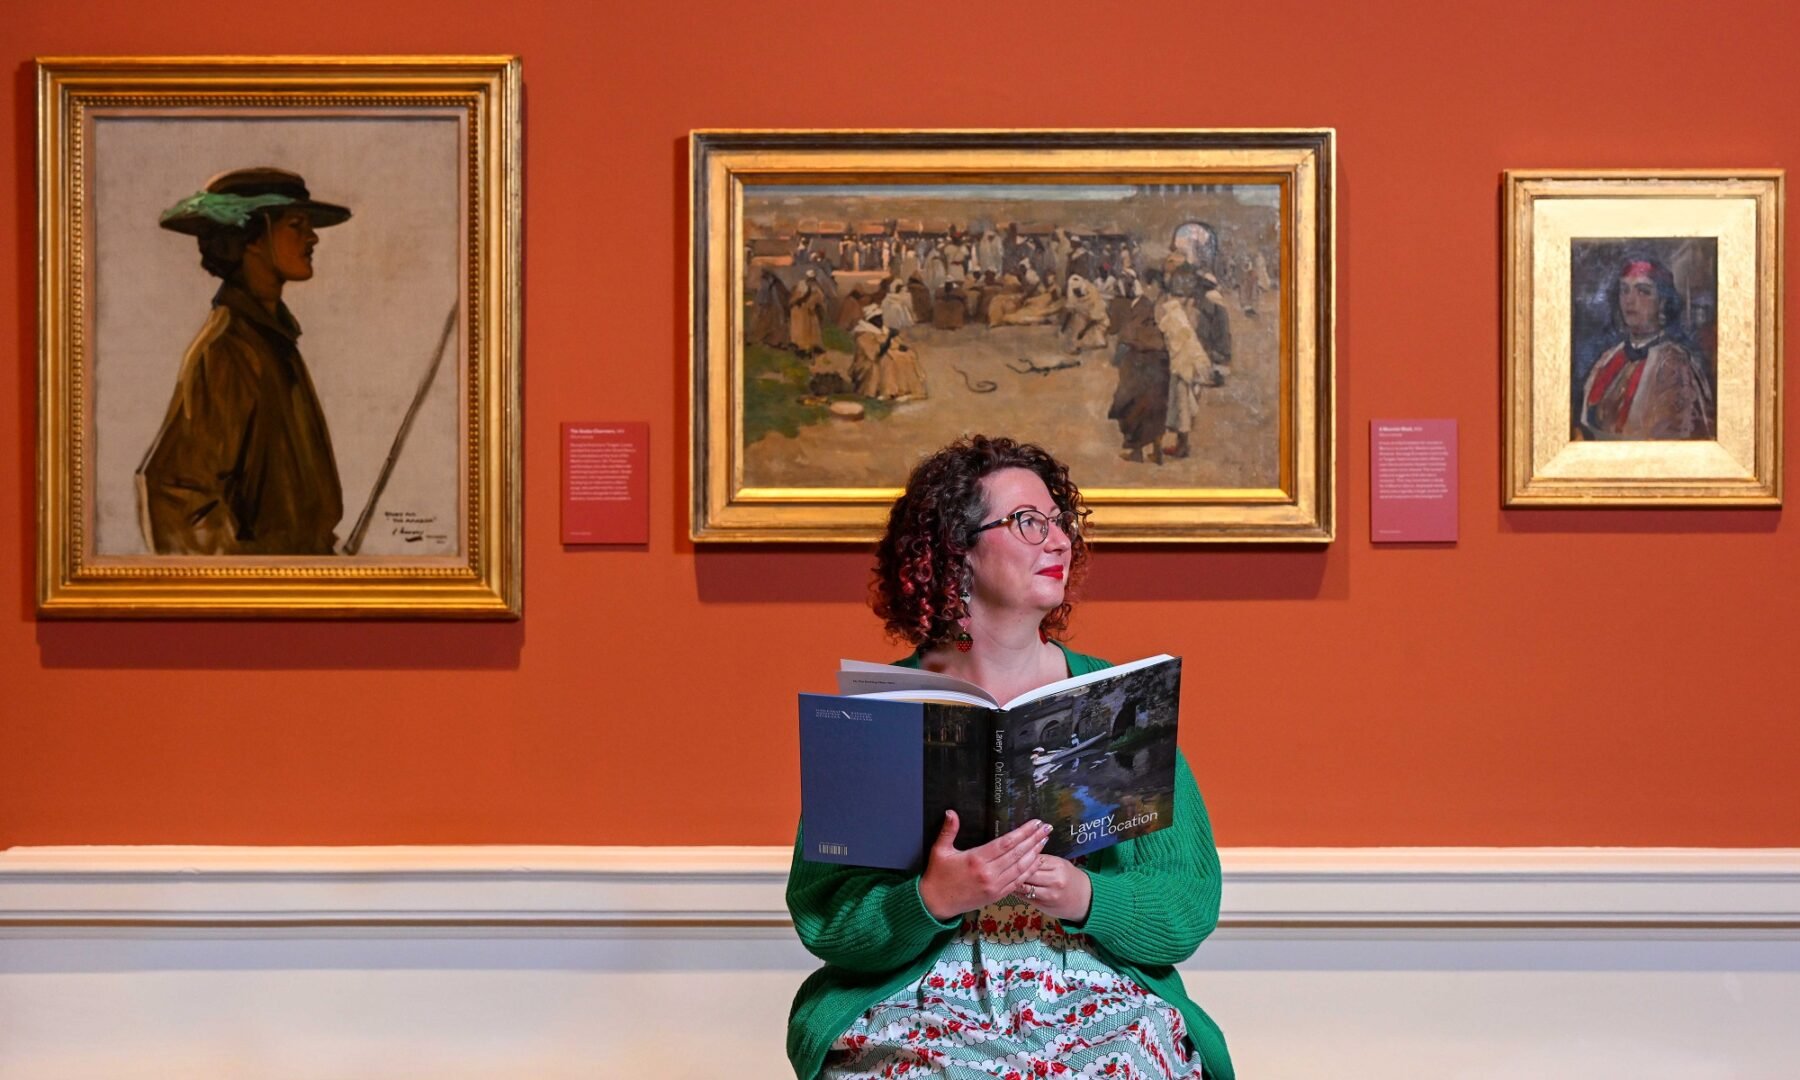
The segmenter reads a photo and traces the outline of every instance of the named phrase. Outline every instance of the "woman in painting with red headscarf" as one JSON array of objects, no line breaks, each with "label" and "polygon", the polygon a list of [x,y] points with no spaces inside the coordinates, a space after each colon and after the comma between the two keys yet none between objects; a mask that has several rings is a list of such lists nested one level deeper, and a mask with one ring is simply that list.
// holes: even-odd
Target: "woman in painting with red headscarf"
[{"label": "woman in painting with red headscarf", "polygon": [[1710,379],[1701,352],[1681,334],[1680,320],[1685,304],[1669,269],[1654,258],[1627,259],[1609,290],[1615,320],[1621,331],[1621,340],[1605,351],[1588,371],[1578,402],[1577,433],[1587,440],[1690,440],[1715,438],[1715,405]]}]

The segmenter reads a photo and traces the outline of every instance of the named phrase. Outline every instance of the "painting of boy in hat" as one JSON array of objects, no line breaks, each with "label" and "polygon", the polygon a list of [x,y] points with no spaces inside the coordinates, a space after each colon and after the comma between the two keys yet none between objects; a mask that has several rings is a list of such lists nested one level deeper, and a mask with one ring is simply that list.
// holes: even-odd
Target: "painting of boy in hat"
[{"label": "painting of boy in hat", "polygon": [[330,555],[336,551],[344,500],[326,417],[297,344],[302,330],[282,298],[286,284],[312,279],[318,231],[350,220],[349,208],[313,199],[301,175],[267,166],[226,171],[160,214],[161,228],[196,238],[202,267],[221,282],[207,318],[185,353],[165,416],[136,473],[140,522],[149,549],[165,555]]}]

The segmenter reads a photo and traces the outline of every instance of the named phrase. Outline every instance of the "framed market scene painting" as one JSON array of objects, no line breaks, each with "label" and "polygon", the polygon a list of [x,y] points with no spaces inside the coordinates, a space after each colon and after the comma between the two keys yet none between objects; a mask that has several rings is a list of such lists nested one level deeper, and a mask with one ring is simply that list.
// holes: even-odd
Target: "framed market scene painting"
[{"label": "framed market scene painting", "polygon": [[913,132],[698,131],[691,137],[693,198],[692,538],[702,541],[871,541],[916,458],[968,431],[1002,432],[1046,446],[1080,476],[1096,540],[1325,542],[1333,538],[1333,132],[1323,131]]}]

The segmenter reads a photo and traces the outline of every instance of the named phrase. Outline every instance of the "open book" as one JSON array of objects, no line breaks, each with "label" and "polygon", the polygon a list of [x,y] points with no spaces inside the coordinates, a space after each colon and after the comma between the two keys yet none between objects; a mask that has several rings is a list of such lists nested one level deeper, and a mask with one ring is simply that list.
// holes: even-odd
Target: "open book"
[{"label": "open book", "polygon": [[803,856],[809,860],[911,870],[922,868],[948,808],[961,818],[956,847],[974,848],[1036,817],[1054,826],[1046,851],[1070,859],[1167,826],[1172,818],[1181,659],[1160,655],[1049,684],[1001,704],[970,682],[918,669],[844,660],[838,673],[839,695],[799,694]]}]

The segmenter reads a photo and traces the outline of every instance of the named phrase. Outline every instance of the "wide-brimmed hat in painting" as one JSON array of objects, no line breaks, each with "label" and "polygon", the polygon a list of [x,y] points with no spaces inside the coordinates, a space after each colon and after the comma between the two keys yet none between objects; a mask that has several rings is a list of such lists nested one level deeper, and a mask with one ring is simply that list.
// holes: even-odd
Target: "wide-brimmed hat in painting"
[{"label": "wide-brimmed hat in painting", "polygon": [[347,207],[313,199],[303,177],[294,172],[270,166],[230,170],[214,177],[199,191],[164,211],[159,218],[160,227],[197,237],[220,227],[244,227],[254,213],[266,209],[303,211],[315,229],[341,224],[352,216]]}]

